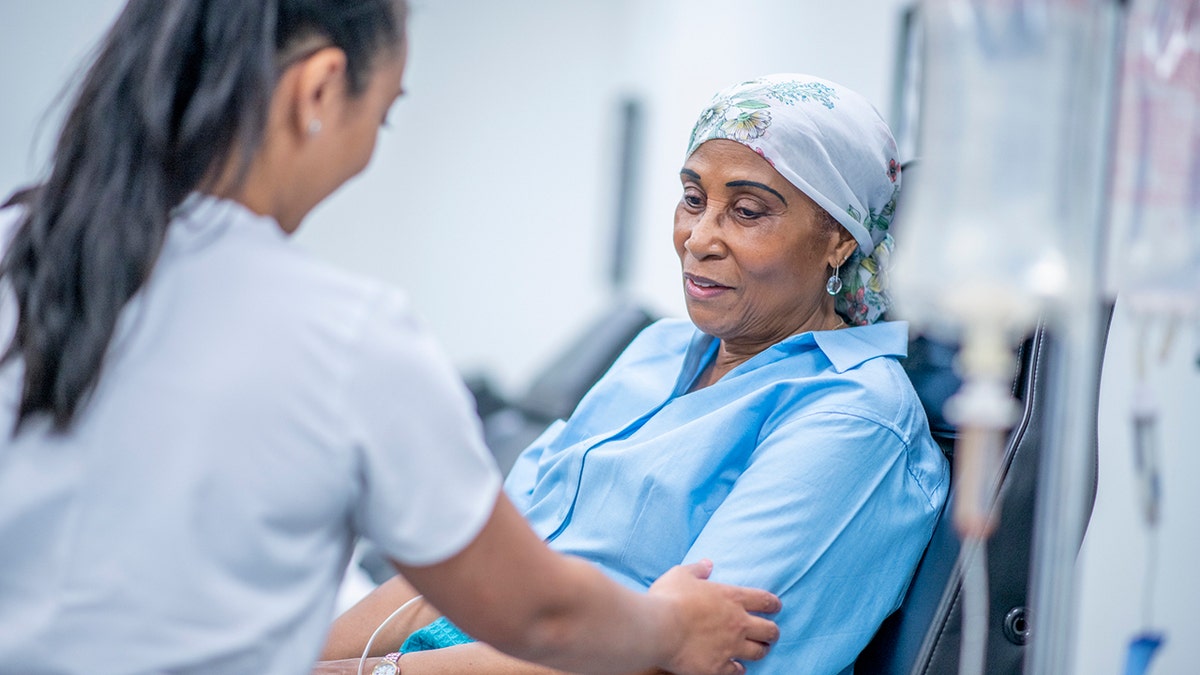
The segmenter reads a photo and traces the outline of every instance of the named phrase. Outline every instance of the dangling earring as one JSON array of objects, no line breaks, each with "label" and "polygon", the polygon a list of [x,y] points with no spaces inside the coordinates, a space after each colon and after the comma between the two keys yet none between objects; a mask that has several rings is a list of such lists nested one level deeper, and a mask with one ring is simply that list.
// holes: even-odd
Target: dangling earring
[{"label": "dangling earring", "polygon": [[322,129],[322,124],[319,119],[313,118],[315,119],[310,120],[307,126],[307,131],[309,136],[314,136],[318,134]]},{"label": "dangling earring", "polygon": [[839,274],[841,262],[839,262],[834,271],[827,281],[826,288],[827,293],[832,296],[836,296],[842,288],[842,281]]}]

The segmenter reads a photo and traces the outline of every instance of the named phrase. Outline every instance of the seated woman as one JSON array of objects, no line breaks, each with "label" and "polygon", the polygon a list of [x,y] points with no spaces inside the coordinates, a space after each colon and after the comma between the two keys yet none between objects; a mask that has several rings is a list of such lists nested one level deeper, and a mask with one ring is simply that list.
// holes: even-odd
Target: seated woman
[{"label": "seated woman", "polygon": [[[776,75],[742,83],[718,94],[696,123],[680,175],[683,193],[674,215],[674,238],[690,320],[663,320],[642,332],[566,420],[555,423],[517,459],[504,488],[550,547],[584,557],[629,588],[644,589],[672,565],[707,558],[714,562],[713,580],[768,589],[781,596],[780,639],[765,659],[745,666],[751,673],[846,673],[885,617],[898,607],[947,495],[948,463],[930,436],[924,413],[899,362],[907,347],[907,324],[879,321],[888,305],[884,273],[892,243],[888,230],[901,184],[894,140],[878,113],[863,97],[837,84],[804,75]],[[428,606],[380,632],[376,654],[395,650],[409,637],[399,665],[404,675],[432,672],[549,672],[511,659],[467,638],[443,619],[408,634],[438,614]],[[324,659],[358,657],[373,629],[415,593],[399,578],[387,583],[336,621]]]}]

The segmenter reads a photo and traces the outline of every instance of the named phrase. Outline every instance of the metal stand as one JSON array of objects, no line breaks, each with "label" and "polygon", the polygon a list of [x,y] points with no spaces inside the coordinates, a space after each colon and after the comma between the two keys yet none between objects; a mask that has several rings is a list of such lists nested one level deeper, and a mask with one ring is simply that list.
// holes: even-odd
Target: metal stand
[{"label": "metal stand", "polygon": [[1030,650],[1024,671],[1031,675],[1070,675],[1073,671],[1077,601],[1075,569],[1079,543],[1086,527],[1090,486],[1086,484],[1095,458],[1097,396],[1107,313],[1103,311],[1103,267],[1108,219],[1107,204],[1123,45],[1123,12],[1117,2],[1099,8],[1091,29],[1095,55],[1075,93],[1079,106],[1076,146],[1080,153],[1073,165],[1081,170],[1069,187],[1078,199],[1075,245],[1093,254],[1094,265],[1073,277],[1073,302],[1056,310],[1053,330],[1061,337],[1063,345],[1052,357],[1051,388],[1059,395],[1050,397],[1048,451],[1044,454],[1039,483],[1031,585],[1033,597]]}]

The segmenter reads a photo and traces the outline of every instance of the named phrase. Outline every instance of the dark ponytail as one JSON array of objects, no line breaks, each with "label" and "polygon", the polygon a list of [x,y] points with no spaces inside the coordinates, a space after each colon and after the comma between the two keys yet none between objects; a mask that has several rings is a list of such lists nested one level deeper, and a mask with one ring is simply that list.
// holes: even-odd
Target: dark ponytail
[{"label": "dark ponytail", "polygon": [[67,429],[85,396],[95,387],[120,311],[147,279],[159,254],[172,211],[192,191],[212,188],[221,171],[236,160],[240,179],[260,144],[275,83],[293,47],[315,39],[340,47],[347,55],[347,82],[352,94],[363,90],[375,54],[403,39],[405,6],[401,0],[130,0],[108,33],[68,113],[44,183],[18,196],[25,212],[0,267],[0,281],[10,284],[18,302],[18,322],[2,360],[21,357],[25,368],[16,428],[36,413],[49,413],[57,430]]}]

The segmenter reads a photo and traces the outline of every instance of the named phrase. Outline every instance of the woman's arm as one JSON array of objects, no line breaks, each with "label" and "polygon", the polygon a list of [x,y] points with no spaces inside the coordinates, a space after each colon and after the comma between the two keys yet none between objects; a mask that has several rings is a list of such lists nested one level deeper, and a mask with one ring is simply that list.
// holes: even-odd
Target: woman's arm
[{"label": "woman's arm", "polygon": [[[781,596],[788,611],[776,618],[785,636],[756,672],[764,675],[793,673],[796,663],[806,663],[806,673],[838,673],[849,664],[899,602],[932,531],[944,496],[944,461],[935,445],[897,435],[895,426],[882,424],[849,411],[809,413],[771,432],[756,448],[748,465],[694,541],[683,560],[709,558],[717,564],[716,579],[770,589]],[[642,545],[655,546],[652,534]]]},{"label": "woman's arm", "polygon": [[[572,674],[523,661],[504,654],[483,643],[476,642],[447,648],[417,652],[403,655],[400,660],[402,675],[457,675],[466,672],[476,675],[568,675]],[[325,661],[317,664],[312,675],[357,675],[359,663],[358,657],[336,661]],[[379,658],[368,658],[362,672],[370,673],[374,665],[379,662]],[[666,673],[658,669],[637,672],[630,675],[658,675]]]},{"label": "woman's arm", "polygon": [[422,567],[397,565],[408,582],[468,633],[517,658],[580,673],[628,673],[657,667],[683,675],[691,673],[739,674],[743,667],[731,660],[760,660],[779,633],[773,623],[748,612],[776,612],[779,600],[767,592],[703,582],[712,566],[706,563],[670,570],[643,595],[624,589],[584,561],[555,553],[539,540],[505,496],[501,495],[483,531],[462,551],[444,562]]}]

